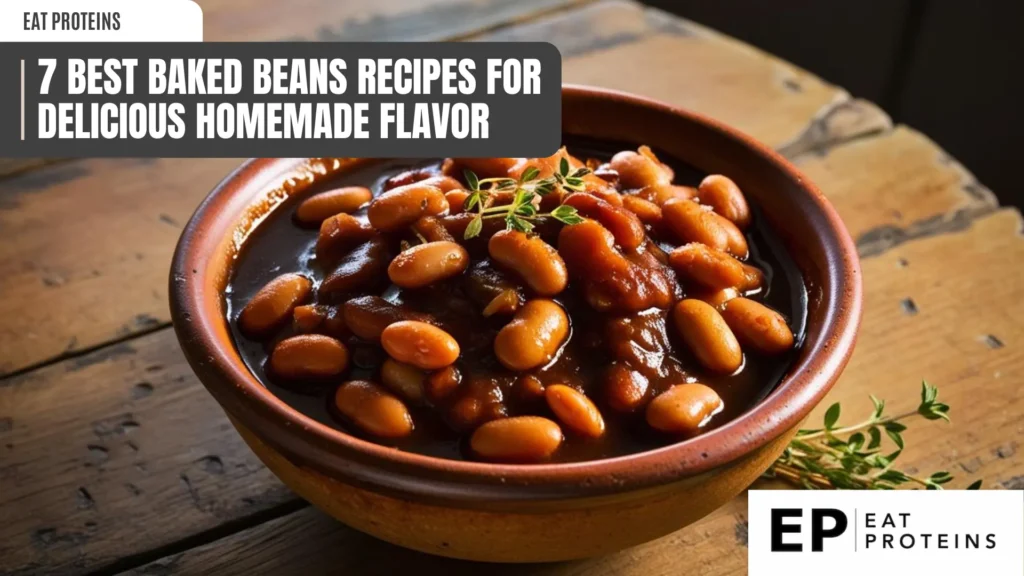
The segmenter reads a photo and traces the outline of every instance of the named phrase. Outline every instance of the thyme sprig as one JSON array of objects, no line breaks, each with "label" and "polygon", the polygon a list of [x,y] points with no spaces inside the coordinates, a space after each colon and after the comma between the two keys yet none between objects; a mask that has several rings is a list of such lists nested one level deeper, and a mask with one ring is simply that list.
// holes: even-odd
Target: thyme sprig
[{"label": "thyme sprig", "polygon": [[[893,465],[904,449],[905,444],[902,434],[908,427],[902,422],[915,417],[921,417],[927,420],[949,420],[949,406],[938,401],[938,389],[927,382],[922,382],[921,400],[916,410],[892,416],[885,414],[885,401],[871,396],[874,408],[869,418],[854,425],[839,427],[838,422],[841,412],[840,403],[832,404],[824,414],[822,429],[800,430],[783,453],[764,475],[780,479],[808,489],[871,489],[890,490],[902,485],[916,485],[929,490],[940,490],[954,478],[948,471],[937,471],[925,478],[895,469]],[[883,433],[896,449],[888,454],[882,453]],[[967,489],[979,489],[981,480],[971,484]]]},{"label": "thyme sprig", "polygon": [[[540,170],[532,166],[525,169],[518,180],[506,177],[481,179],[471,170],[464,170],[465,179],[471,194],[466,198],[463,208],[466,212],[476,211],[476,216],[465,229],[464,238],[469,239],[480,234],[484,219],[503,218],[506,223],[506,229],[530,233],[534,228],[533,219],[549,216],[567,225],[577,224],[583,221],[574,207],[563,204],[546,213],[539,213],[535,204],[536,199],[547,195],[558,189],[569,191],[580,191],[584,189],[583,177],[590,173],[589,168],[581,167],[571,172],[567,158],[562,158],[557,171],[550,177],[539,180]],[[494,193],[502,191],[514,192],[512,203],[493,206],[490,202]]]}]

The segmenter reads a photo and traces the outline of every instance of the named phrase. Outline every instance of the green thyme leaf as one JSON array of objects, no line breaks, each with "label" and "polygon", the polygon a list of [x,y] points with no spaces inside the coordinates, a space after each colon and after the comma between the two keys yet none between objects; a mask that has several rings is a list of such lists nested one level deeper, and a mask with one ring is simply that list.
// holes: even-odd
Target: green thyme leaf
[{"label": "green thyme leaf", "polygon": [[523,173],[521,178],[521,182],[529,182],[536,179],[540,175],[540,171],[537,167],[530,166]]},{"label": "green thyme leaf", "polygon": [[[927,420],[948,420],[949,406],[938,401],[938,389],[924,381],[921,391],[921,403],[915,411],[892,416],[885,415],[885,401],[871,396],[873,408],[869,419],[851,426],[838,427],[841,410],[839,403],[829,406],[824,417],[824,430],[801,430],[765,474],[808,489],[834,488],[891,490],[902,485],[931,490],[943,490],[942,486],[955,480],[948,471],[938,471],[924,478],[898,470],[893,467],[905,447],[905,441],[902,435],[908,428],[906,422],[915,417],[921,417]],[[889,454],[879,453],[883,439],[883,431],[897,449]],[[982,481],[975,481],[967,489],[979,489]],[[849,433],[848,437],[842,439],[843,433]]]},{"label": "green thyme leaf", "polygon": [[578,215],[576,208],[563,204],[554,209],[551,213],[552,217],[561,222],[568,225],[573,225],[581,223],[585,220]]},{"label": "green thyme leaf", "polygon": [[479,235],[482,230],[482,219],[479,215],[472,220],[471,220],[464,233],[464,239],[468,240],[475,237]]},{"label": "green thyme leaf", "polygon": [[880,419],[883,414],[885,406],[885,400],[880,400],[873,395],[871,395],[870,398],[873,403],[874,407],[874,411],[872,415],[872,419]]},{"label": "green thyme leaf", "polygon": [[495,183],[495,189],[503,191],[515,189],[517,182],[512,179],[508,178],[500,180]]},{"label": "green thyme leaf", "polygon": [[469,190],[474,191],[479,190],[479,179],[476,174],[472,171],[468,169],[464,169],[463,173]]},{"label": "green thyme leaf", "polygon": [[834,429],[841,412],[841,407],[839,403],[835,403],[829,407],[824,417],[824,426],[826,430],[830,430]]},{"label": "green thyme leaf", "polygon": [[533,191],[540,196],[545,196],[550,193],[557,187],[557,182],[554,178],[550,178],[539,181],[535,186]]},{"label": "green thyme leaf", "polygon": [[463,207],[464,212],[470,212],[477,206],[481,203],[481,194],[479,191],[473,193],[468,196],[464,202]]},{"label": "green thyme leaf", "polygon": [[570,166],[567,158],[563,156],[560,160],[559,167],[559,174],[564,177],[568,175]]},{"label": "green thyme leaf", "polygon": [[881,444],[881,433],[879,427],[872,427],[868,430],[870,441],[867,447],[869,450],[873,450],[879,448]]}]

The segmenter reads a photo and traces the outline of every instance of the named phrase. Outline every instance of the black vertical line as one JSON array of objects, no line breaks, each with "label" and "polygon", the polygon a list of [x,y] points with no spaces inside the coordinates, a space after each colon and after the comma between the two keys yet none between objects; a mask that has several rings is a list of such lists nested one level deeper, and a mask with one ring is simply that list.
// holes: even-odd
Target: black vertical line
[{"label": "black vertical line", "polygon": [[915,60],[917,43],[931,0],[908,0],[906,13],[900,38],[897,46],[889,76],[883,88],[883,98],[880,103],[892,118],[894,122],[900,122],[902,114],[902,98],[906,83],[907,76]]}]

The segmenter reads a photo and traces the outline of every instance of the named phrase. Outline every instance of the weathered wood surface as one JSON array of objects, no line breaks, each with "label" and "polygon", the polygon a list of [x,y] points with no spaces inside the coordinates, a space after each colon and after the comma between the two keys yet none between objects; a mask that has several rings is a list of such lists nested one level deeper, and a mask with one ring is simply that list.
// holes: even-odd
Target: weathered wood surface
[{"label": "weathered wood surface", "polygon": [[[254,459],[184,362],[167,322],[165,285],[169,257],[180,228],[202,196],[236,161],[89,160],[48,167],[0,182],[0,233],[16,241],[0,243],[0,361],[9,373],[55,357],[71,345],[72,358],[0,380],[0,554],[0,573],[79,574],[137,568],[142,574],[395,572],[415,565],[464,574],[480,567],[402,551],[351,531],[306,508]],[[791,155],[836,205],[862,250],[866,299],[864,327],[854,358],[831,398],[848,406],[844,419],[866,411],[869,392],[886,397],[894,411],[914,406],[922,377],[934,382],[953,409],[953,424],[927,423],[908,430],[905,465],[926,470],[949,468],[961,486],[978,477],[993,487],[1024,488],[1019,376],[1023,363],[1024,279],[1019,264],[1024,258],[1020,214],[997,207],[990,193],[927,138],[905,127],[892,128],[878,109],[762,53],[697,26],[619,2],[603,2],[495,32],[492,38],[552,38],[564,52],[566,80],[622,88],[689,106],[735,124]],[[683,565],[696,574],[744,574],[745,501],[741,498],[694,526],[658,541],[607,558],[541,567],[548,574],[675,574]],[[663,73],[636,75],[629,66],[645,56],[656,60]],[[635,76],[628,86],[615,74],[616,66]]]},{"label": "weathered wood surface", "polygon": [[[0,181],[0,230],[15,241],[0,244],[0,293],[16,295],[0,301],[0,374],[15,372],[64,355],[82,352],[105,342],[146,332],[169,323],[166,294],[168,263],[180,230],[201,198],[240,161],[176,159],[130,160],[84,159],[37,170]],[[733,123],[765,141],[800,156],[888,126],[888,119],[869,103],[850,101],[844,92],[761,52],[694,25],[624,2],[603,2],[481,36],[486,39],[552,40],[563,50],[565,80],[625,89],[692,108]],[[633,63],[647,54],[663,60],[638,66]],[[636,68],[672,70],[662,74],[635,74]],[[790,81],[803,87],[794,91]],[[30,298],[34,306],[21,305]]]},{"label": "weathered wood surface", "polygon": [[691,529],[679,531],[656,541],[604,557],[579,561],[536,565],[499,565],[457,561],[398,548],[348,528],[315,509],[308,508],[207,545],[169,556],[127,573],[136,576],[163,574],[190,575],[216,574],[225,576],[263,574],[307,576],[325,574],[356,574],[368,576],[386,576],[405,573],[412,569],[420,573],[468,576],[486,573],[496,576],[523,574],[543,576],[675,576],[681,574],[700,576],[729,576],[746,574],[746,497],[741,496],[715,512]]},{"label": "weathered wood surface", "polygon": [[160,547],[292,500],[293,496],[264,468],[234,432],[219,407],[199,384],[179,351],[172,329],[166,329],[3,381],[0,385],[0,529],[0,574],[44,570],[48,573],[81,574],[114,563],[117,559]]}]

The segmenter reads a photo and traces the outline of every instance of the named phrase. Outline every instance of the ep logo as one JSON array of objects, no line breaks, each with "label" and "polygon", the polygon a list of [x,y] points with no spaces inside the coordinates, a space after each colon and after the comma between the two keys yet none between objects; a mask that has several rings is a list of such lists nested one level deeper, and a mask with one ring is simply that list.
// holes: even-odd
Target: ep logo
[{"label": "ep logo", "polygon": [[804,552],[804,546],[802,540],[794,536],[787,540],[786,535],[793,534],[798,535],[802,533],[806,523],[810,534],[810,551],[815,552],[823,552],[825,539],[836,538],[845,533],[849,525],[849,521],[845,513],[839,509],[829,508],[811,508],[808,515],[802,508],[771,508],[770,513],[771,522],[770,527],[771,540],[769,549],[773,552]]}]

